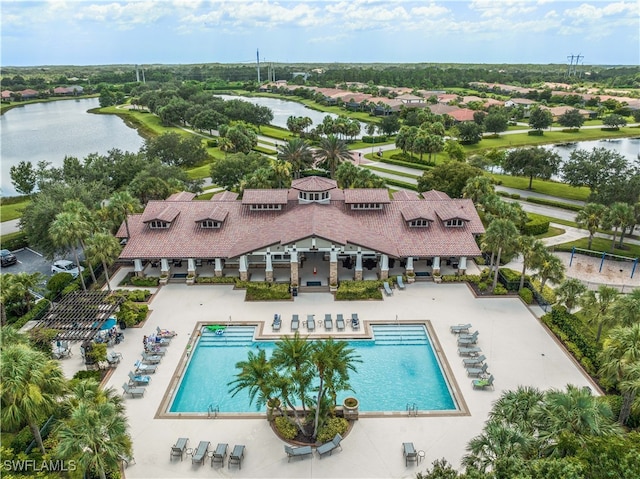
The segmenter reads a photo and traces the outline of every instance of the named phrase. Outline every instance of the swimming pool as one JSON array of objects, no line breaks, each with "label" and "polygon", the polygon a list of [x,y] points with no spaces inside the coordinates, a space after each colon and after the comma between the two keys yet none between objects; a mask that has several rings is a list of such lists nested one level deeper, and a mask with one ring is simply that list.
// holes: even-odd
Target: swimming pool
[{"label": "swimming pool", "polygon": [[[449,386],[445,378],[425,326],[421,324],[395,325],[372,325],[374,340],[353,340],[347,341],[363,362],[356,364],[357,372],[351,374],[350,382],[355,392],[344,393],[337,398],[340,405],[346,396],[356,396],[360,403],[359,407],[361,412],[394,411],[406,411],[407,405],[414,406],[421,411],[444,411],[457,409]],[[255,404],[249,405],[248,392],[242,391],[232,398],[227,384],[234,379],[237,372],[234,364],[247,359],[248,350],[264,349],[269,357],[274,348],[274,341],[253,341],[255,326],[229,326],[222,335],[203,329],[168,411],[172,413],[202,413],[215,408],[222,413],[257,412]]]}]

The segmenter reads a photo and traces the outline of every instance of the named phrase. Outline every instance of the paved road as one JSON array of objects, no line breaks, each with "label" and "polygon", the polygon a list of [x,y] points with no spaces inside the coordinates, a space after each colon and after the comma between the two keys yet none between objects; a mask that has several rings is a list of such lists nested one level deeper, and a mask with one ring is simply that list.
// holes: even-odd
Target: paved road
[{"label": "paved road", "polygon": [[3,221],[0,225],[0,235],[4,235],[20,231],[19,227],[19,223],[20,219],[14,219],[16,220]]}]

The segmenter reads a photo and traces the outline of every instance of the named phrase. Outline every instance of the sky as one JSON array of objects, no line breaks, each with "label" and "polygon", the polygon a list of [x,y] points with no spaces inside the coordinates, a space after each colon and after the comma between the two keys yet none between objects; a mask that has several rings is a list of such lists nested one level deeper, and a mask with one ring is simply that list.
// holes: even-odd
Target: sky
[{"label": "sky", "polygon": [[567,63],[569,55],[581,55],[580,62],[586,65],[640,65],[640,2],[636,0],[383,0],[140,0],[132,1],[106,0],[0,0],[0,66],[142,64],[255,63],[258,48],[261,61],[285,63],[484,63],[493,64],[535,63],[540,64]]}]

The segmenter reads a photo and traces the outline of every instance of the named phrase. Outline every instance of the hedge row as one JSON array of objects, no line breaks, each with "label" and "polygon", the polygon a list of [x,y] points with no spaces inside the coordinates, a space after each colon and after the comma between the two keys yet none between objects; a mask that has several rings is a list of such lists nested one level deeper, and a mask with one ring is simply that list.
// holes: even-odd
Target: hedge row
[{"label": "hedge row", "polygon": [[387,136],[363,136],[362,138],[362,142],[367,143],[374,143],[372,144],[380,143],[384,143],[388,141],[388,140]]},{"label": "hedge row", "polygon": [[289,284],[277,283],[268,283],[251,283],[247,285],[245,300],[250,301],[279,300],[287,300],[291,298],[290,288]]},{"label": "hedge row", "polygon": [[551,312],[543,316],[542,320],[564,344],[568,350],[591,376],[595,376],[599,367],[598,354],[599,350],[592,338],[586,338],[582,331],[578,331],[576,327],[580,322],[575,316],[569,313],[563,307],[554,306]]},{"label": "hedge row", "polygon": [[539,218],[534,218],[529,221],[522,227],[521,232],[524,235],[530,235],[535,236],[547,233],[549,229],[550,221],[545,219]]},{"label": "hedge row", "polygon": [[2,241],[1,243],[2,249],[7,249],[11,251],[15,251],[24,248],[28,247],[28,244],[25,232],[18,232],[10,233],[2,236]]},{"label": "hedge row", "polygon": [[218,277],[214,276],[215,277],[204,277],[198,276],[195,280],[196,283],[201,284],[233,284],[237,282],[238,278],[234,277],[226,277],[222,276]]},{"label": "hedge row", "polygon": [[422,164],[414,163],[393,159],[388,159],[384,158],[379,160],[380,162],[390,164],[397,166],[401,166],[426,171],[433,167]]},{"label": "hedge row", "polygon": [[468,282],[476,284],[480,283],[480,275],[468,275],[442,275],[441,278],[442,282]]},{"label": "hedge row", "polygon": [[417,191],[417,185],[398,180],[390,178],[384,178],[386,184],[412,190]]},{"label": "hedge row", "polygon": [[382,299],[382,294],[381,290],[382,286],[382,281],[341,281],[335,296],[336,300],[352,300],[375,299]]},{"label": "hedge row", "polygon": [[527,202],[549,206],[554,207],[565,209],[578,212],[582,210],[583,206],[556,201],[552,200],[548,200],[543,198],[531,197],[527,197],[526,200]]}]

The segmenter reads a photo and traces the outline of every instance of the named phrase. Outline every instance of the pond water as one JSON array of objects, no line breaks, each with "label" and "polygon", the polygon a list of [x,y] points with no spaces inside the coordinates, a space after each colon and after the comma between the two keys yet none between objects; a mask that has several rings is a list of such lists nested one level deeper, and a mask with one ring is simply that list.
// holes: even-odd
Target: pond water
[{"label": "pond water", "polygon": [[1,171],[0,192],[2,196],[10,196],[18,194],[11,183],[10,168],[23,160],[31,161],[35,166],[40,161],[47,161],[56,167],[62,166],[65,156],[73,156],[82,159],[92,153],[105,154],[112,149],[137,152],[143,144],[143,140],[134,129],[128,127],[118,116],[87,113],[87,110],[99,107],[99,100],[95,98],[87,99],[69,100],[29,104],[12,109],[0,116],[0,137],[1,145],[0,155]]},{"label": "pond water", "polygon": [[582,150],[591,151],[595,148],[605,148],[609,150],[615,151],[626,157],[629,161],[638,160],[640,152],[640,137],[636,138],[625,138],[575,142],[544,146],[546,149],[550,149],[559,154],[563,162],[569,159],[572,152],[578,150]]}]

